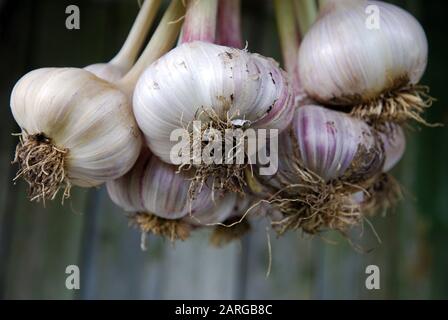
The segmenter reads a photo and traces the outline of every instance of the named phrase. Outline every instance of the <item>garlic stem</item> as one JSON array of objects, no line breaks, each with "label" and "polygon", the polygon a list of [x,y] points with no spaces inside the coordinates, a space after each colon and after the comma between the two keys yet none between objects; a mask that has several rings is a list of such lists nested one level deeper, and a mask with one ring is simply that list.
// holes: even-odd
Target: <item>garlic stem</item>
[{"label": "garlic stem", "polygon": [[182,31],[182,37],[180,43],[199,41],[214,43],[216,38],[216,31],[218,4],[218,0],[190,0],[187,5],[187,10]]},{"label": "garlic stem", "polygon": [[179,21],[183,14],[185,9],[181,0],[172,0],[162,19],[142,54],[136,63],[128,73],[123,78],[117,85],[126,93],[131,94],[139,77],[144,70],[153,62],[170,50],[174,44],[178,35],[181,25]]},{"label": "garlic stem", "polygon": [[300,31],[298,29],[296,20],[294,14],[295,13],[293,0],[274,0],[276,18],[278,30],[280,38],[282,52],[285,70],[289,73],[292,79],[296,96],[299,91],[299,81],[297,57],[301,39]]},{"label": "garlic stem", "polygon": [[296,15],[298,22],[301,34],[304,35],[308,30],[315,20],[317,16],[317,7],[316,0],[295,0],[294,2],[296,13]]},{"label": "garlic stem", "polygon": [[157,12],[160,6],[161,0],[146,0],[142,6],[123,46],[114,58],[109,62],[125,70],[129,70],[132,66],[136,59],[144,41],[155,18]]},{"label": "garlic stem", "polygon": [[243,44],[241,28],[241,0],[219,0],[218,10],[217,31],[217,44],[236,48],[241,49],[243,48]]}]

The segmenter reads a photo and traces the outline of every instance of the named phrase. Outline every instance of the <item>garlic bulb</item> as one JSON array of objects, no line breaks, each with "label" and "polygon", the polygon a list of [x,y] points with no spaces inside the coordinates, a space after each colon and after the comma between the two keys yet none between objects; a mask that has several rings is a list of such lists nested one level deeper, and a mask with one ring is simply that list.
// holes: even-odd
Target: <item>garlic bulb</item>
[{"label": "garlic bulb", "polygon": [[[424,123],[420,114],[430,103],[421,87],[416,86],[423,74],[427,65],[428,45],[424,31],[418,21],[406,11],[394,5],[379,1],[350,0],[329,1],[323,9],[320,16],[305,36],[299,52],[298,60],[301,83],[310,97],[324,104],[343,105],[355,105],[355,114],[369,119],[402,122],[411,118]],[[370,16],[367,12],[373,12]]]},{"label": "garlic bulb", "polygon": [[197,225],[201,225],[222,222],[232,214],[236,204],[236,195],[232,194],[225,195],[214,203],[211,194],[211,190],[205,186],[194,200],[190,201],[188,196],[189,192],[189,186],[188,175],[184,173],[177,173],[175,167],[161,161],[144,148],[133,168],[121,178],[106,183],[107,188],[109,195],[113,202],[128,212],[149,212],[162,218],[169,219],[189,218],[187,220]]},{"label": "garlic bulb", "polygon": [[280,234],[290,229],[301,229],[308,233],[315,233],[327,228],[339,230],[343,232],[350,226],[358,224],[362,216],[360,207],[350,200],[350,196],[357,191],[364,190],[381,171],[384,163],[384,153],[379,136],[374,130],[361,120],[350,117],[348,114],[331,110],[315,105],[306,105],[297,109],[289,131],[282,133],[279,140],[279,166],[277,174],[270,176],[256,176],[255,186],[265,184],[265,188],[257,188],[258,192],[264,193],[266,200],[272,204],[273,208],[281,213],[282,217],[272,221],[272,224]]},{"label": "garlic bulb", "polygon": [[[186,224],[198,227],[222,222],[234,214],[237,198],[235,194],[227,194],[213,202],[210,188],[204,187],[195,199],[191,200],[188,193],[190,193],[188,175],[184,173],[177,173],[175,167],[161,161],[147,150],[143,150],[135,165],[127,174],[120,178],[106,183],[109,195],[113,202],[127,211],[140,215],[137,220],[142,231],[172,237],[168,234],[157,230],[164,229],[164,224],[172,227]],[[176,236],[174,233],[174,239],[187,237]],[[155,216],[162,219],[155,219],[151,216]],[[148,225],[148,219],[150,219],[150,229]]]},{"label": "garlic bulb", "polygon": [[[298,159],[304,168],[313,172],[327,182],[336,179],[343,179],[354,183],[367,179],[381,170],[384,160],[384,155],[375,132],[367,124],[344,113],[330,110],[314,105],[307,105],[298,108],[289,133],[284,133],[280,139],[281,149],[279,157],[279,172],[287,172],[286,177],[291,173],[290,171],[295,167]],[[292,183],[297,182],[293,174],[288,180]]]},{"label": "garlic bulb", "polygon": [[[180,45],[155,62],[142,74],[135,88],[133,102],[134,112],[138,125],[143,132],[151,151],[167,163],[172,163],[171,157],[173,148],[178,142],[169,140],[172,130],[186,128],[191,132],[193,121],[198,120],[202,122],[201,134],[210,127],[220,131],[224,137],[225,130],[243,127],[252,128],[277,129],[281,131],[286,128],[292,118],[293,100],[291,89],[284,73],[273,60],[242,50],[197,41]],[[224,168],[224,164],[214,166]],[[229,181],[231,177],[222,180]],[[209,170],[210,166],[203,170]]]},{"label": "garlic bulb", "polygon": [[96,186],[104,182],[124,175],[133,165],[138,157],[141,147],[141,136],[133,116],[130,97],[138,77],[146,66],[170,49],[180,29],[180,25],[172,22],[179,18],[183,13],[184,8],[180,0],[174,0],[168,8],[140,59],[124,78],[117,83],[113,84],[97,77],[90,72],[83,69],[71,68],[43,68],[29,72],[16,83],[11,95],[11,110],[16,121],[22,130],[21,138],[16,150],[15,162],[20,166],[17,178],[22,177],[29,183],[31,200],[54,199],[60,188],[64,188],[63,198],[68,198],[71,184],[86,187]]},{"label": "garlic bulb", "polygon": [[119,81],[131,68],[136,59],[155,17],[161,2],[161,0],[145,0],[123,45],[117,55],[108,63],[98,63],[87,66],[84,69],[94,74],[98,77],[113,83]]},{"label": "garlic bulb", "polygon": [[53,198],[63,183],[87,187],[95,186],[107,180],[116,178],[124,174],[131,168],[138,156],[141,145],[141,139],[126,95],[116,87],[84,70],[73,68],[43,68],[29,72],[18,81],[11,94],[11,109],[15,120],[22,129],[22,140],[17,147],[17,159],[21,165],[19,173],[32,185],[30,190],[32,198]]}]

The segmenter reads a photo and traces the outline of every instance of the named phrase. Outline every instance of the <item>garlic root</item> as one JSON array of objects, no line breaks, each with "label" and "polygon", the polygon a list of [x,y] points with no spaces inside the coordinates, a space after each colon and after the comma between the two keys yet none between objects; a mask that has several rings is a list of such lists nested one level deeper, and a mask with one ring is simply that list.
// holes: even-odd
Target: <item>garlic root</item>
[{"label": "garlic root", "polygon": [[437,126],[437,124],[429,124],[422,116],[426,109],[430,108],[434,100],[428,93],[430,89],[425,86],[418,85],[405,87],[394,91],[387,92],[378,97],[357,105],[351,110],[351,115],[362,119],[370,123],[381,131],[386,122],[393,122],[399,124],[403,124],[410,120],[414,120],[418,123],[428,126]]},{"label": "garlic root", "polygon": [[[236,159],[241,151],[241,144],[244,143],[244,138],[239,141],[233,142],[235,152],[232,163],[227,163],[227,158],[225,159],[226,165],[220,164],[202,162],[201,159],[197,159],[194,151],[197,147],[197,143],[201,144],[200,150],[207,147],[208,141],[202,141],[202,139],[197,139],[196,135],[203,138],[209,130],[214,130],[220,133],[221,137],[225,137],[227,130],[237,129],[232,122],[234,116],[227,114],[221,118],[216,111],[210,108],[210,109],[200,111],[196,117],[185,127],[192,128],[195,121],[199,121],[205,116],[207,120],[201,120],[201,128],[195,126],[190,133],[190,140],[192,143],[190,155],[192,155],[190,163],[200,163],[194,165],[194,171],[189,190],[191,200],[196,197],[197,193],[201,191],[205,183],[211,183],[212,192],[218,191],[221,192],[230,192],[244,194],[243,190],[246,185],[245,176],[245,171],[252,165],[246,161],[239,163]],[[179,171],[187,170],[191,170],[191,165],[180,164]],[[227,152],[225,144],[230,142],[224,139],[222,149]],[[247,160],[247,154],[243,155]],[[203,156],[200,153],[199,157]]]},{"label": "garlic root", "polygon": [[280,236],[289,230],[296,230],[300,229],[309,234],[316,234],[326,229],[338,230],[343,234],[351,227],[359,224],[362,220],[361,205],[350,201],[350,196],[357,191],[363,190],[362,186],[358,186],[338,179],[326,182],[318,175],[307,169],[299,166],[296,172],[300,177],[300,183],[296,184],[286,184],[286,186],[275,193],[269,200],[272,206],[283,214],[284,218],[280,220],[272,221],[272,226]]},{"label": "garlic root", "polygon": [[363,212],[368,215],[373,215],[377,213],[394,207],[403,197],[402,189],[398,181],[391,175],[387,173],[382,173],[376,177],[372,184],[368,189],[368,196],[365,202],[361,204]]},{"label": "garlic root", "polygon": [[181,220],[177,219],[171,220],[162,218],[150,213],[140,212],[130,217],[130,224],[138,227],[142,233],[149,233],[169,239],[171,242],[175,242],[176,240],[180,240],[184,241],[190,236],[191,226],[187,223]]},{"label": "garlic root", "polygon": [[71,185],[66,175],[65,167],[65,158],[68,150],[59,148],[51,143],[53,142],[42,133],[33,135],[29,135],[22,133],[18,144],[16,148],[15,157],[13,163],[19,164],[19,169],[14,180],[15,181],[21,177],[29,184],[29,196],[31,201],[36,200],[38,201],[48,199],[53,200],[62,187],[64,190],[62,200],[69,198]]}]

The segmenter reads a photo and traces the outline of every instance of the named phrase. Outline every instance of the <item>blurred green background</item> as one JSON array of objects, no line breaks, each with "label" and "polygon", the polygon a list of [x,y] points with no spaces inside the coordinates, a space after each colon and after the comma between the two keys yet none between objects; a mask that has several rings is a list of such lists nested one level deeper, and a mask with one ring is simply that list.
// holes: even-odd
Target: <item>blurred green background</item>
[{"label": "blurred green background", "polygon": [[[0,299],[70,299],[113,298],[162,299],[166,298],[205,299],[303,299],[307,298],[328,299],[376,299],[380,298],[427,299],[448,298],[448,128],[417,128],[407,133],[408,143],[405,157],[393,172],[405,188],[405,198],[396,210],[370,220],[382,240],[380,245],[367,224],[362,239],[358,230],[352,234],[367,252],[358,252],[338,235],[309,238],[293,233],[278,240],[272,232],[272,271],[267,279],[268,257],[266,228],[263,221],[257,222],[251,233],[241,241],[220,249],[208,247],[207,231],[195,233],[189,241],[173,245],[150,236],[147,252],[140,251],[140,234],[129,226],[121,210],[112,204],[103,188],[88,190],[74,188],[72,198],[62,206],[58,200],[48,204],[30,203],[26,198],[25,183],[11,183],[17,169],[10,164],[17,139],[10,134],[19,131],[10,113],[9,98],[12,87],[19,77],[32,69],[49,66],[83,66],[97,62],[105,62],[115,54],[124,40],[138,10],[138,0],[75,0],[69,1],[53,0],[0,0],[0,104],[3,109],[0,120]],[[448,2],[440,0],[393,1],[413,13],[422,23],[428,36],[430,48],[428,68],[422,83],[430,86],[432,95],[438,100],[426,117],[433,122],[448,123],[448,93],[444,76],[448,69],[447,20]],[[244,38],[248,40],[250,50],[280,59],[279,44],[271,1],[243,0]],[[65,267],[72,264],[79,265],[81,272],[81,289],[73,291],[65,288]],[[65,29],[65,7],[70,4],[78,5],[81,12],[81,30]],[[365,285],[365,268],[371,264],[377,265],[381,272],[381,290],[366,290]]]}]

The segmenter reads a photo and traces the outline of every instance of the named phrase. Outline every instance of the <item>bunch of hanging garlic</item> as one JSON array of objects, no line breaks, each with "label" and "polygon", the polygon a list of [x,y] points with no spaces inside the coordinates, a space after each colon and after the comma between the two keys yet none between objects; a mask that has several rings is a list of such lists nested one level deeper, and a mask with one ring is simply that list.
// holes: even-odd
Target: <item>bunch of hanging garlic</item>
[{"label": "bunch of hanging garlic", "polygon": [[[281,134],[279,144],[279,168],[277,174],[272,176],[255,175],[250,180],[249,186],[253,193],[272,206],[272,226],[281,234],[289,230],[300,230],[312,234],[325,230],[337,230],[344,233],[353,226],[360,224],[367,215],[394,204],[401,195],[399,185],[387,172],[397,163],[404,153],[405,139],[401,125],[411,118],[426,124],[420,113],[431,104],[422,87],[417,85],[425,69],[427,56],[427,46],[425,34],[416,20],[402,9],[382,2],[357,0],[326,1],[314,25],[299,24],[297,19],[305,20],[302,11],[296,17],[293,2],[277,0],[275,3],[285,66],[294,82],[297,108],[290,128]],[[379,9],[379,29],[371,29],[366,14],[368,6]],[[316,16],[316,8],[307,1],[309,16]],[[301,44],[299,34],[307,32]]]},{"label": "bunch of hanging garlic", "polygon": [[[31,200],[53,199],[61,187],[66,198],[71,185],[90,187],[105,183],[111,200],[130,214],[131,221],[145,234],[150,233],[174,240],[188,238],[190,231],[204,227],[216,227],[211,240],[218,245],[239,237],[248,230],[247,213],[254,209],[253,196],[265,204],[273,227],[281,234],[289,230],[299,230],[313,234],[328,229],[345,232],[379,209],[393,205],[400,196],[398,184],[388,173],[399,161],[405,150],[405,136],[401,126],[411,118],[425,124],[422,113],[431,103],[424,87],[418,85],[426,66],[427,44],[423,30],[413,17],[398,7],[377,1],[353,0],[326,0],[318,16],[315,0],[274,0],[276,10],[285,70],[275,61],[242,48],[238,0],[173,0],[148,44],[135,64],[135,59],[160,4],[159,0],[146,0],[122,49],[109,63],[92,65],[85,68],[43,68],[28,73],[15,85],[11,98],[12,112],[22,131],[15,158],[20,167],[18,177],[22,177],[29,183]],[[260,152],[267,154],[278,153],[278,171],[264,175],[257,161]],[[250,133],[275,132],[266,140],[256,140],[256,148],[249,147]],[[378,21],[369,21],[365,10],[370,5],[379,9]],[[226,138],[229,131],[238,131],[242,136]],[[177,47],[172,47],[180,31]]]}]

